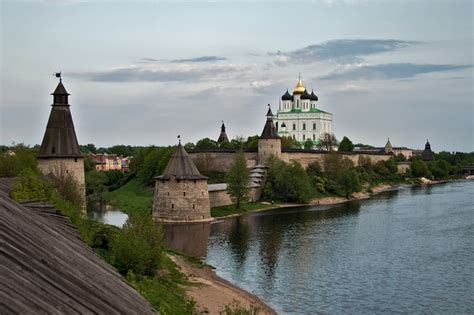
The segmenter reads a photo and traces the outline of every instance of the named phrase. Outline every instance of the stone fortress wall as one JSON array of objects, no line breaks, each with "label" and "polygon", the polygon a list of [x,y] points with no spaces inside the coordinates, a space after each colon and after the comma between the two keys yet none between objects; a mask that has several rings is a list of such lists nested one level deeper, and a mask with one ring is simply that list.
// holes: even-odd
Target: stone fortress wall
[{"label": "stone fortress wall", "polygon": [[[190,150],[189,154],[191,158],[201,172],[212,171],[227,172],[232,164],[233,163],[236,150],[232,150],[226,149],[220,152],[219,149],[204,150]],[[305,168],[312,162],[317,161],[323,168],[323,161],[328,152],[323,151],[296,149],[282,149],[279,158],[286,162],[291,162],[295,161],[300,163]],[[374,163],[388,160],[394,155],[390,153],[358,152],[346,152],[344,153],[338,153],[354,162],[355,165],[358,165],[360,157],[369,158]],[[245,152],[245,156],[247,163],[247,167],[250,168],[256,165],[259,159],[259,154],[256,152]]]},{"label": "stone fortress wall", "polygon": [[153,214],[156,220],[167,221],[165,220],[176,221],[182,221],[203,220],[209,218],[209,212],[210,206],[208,188],[206,179],[202,180],[182,179],[183,180],[174,179],[157,179],[155,183]]}]

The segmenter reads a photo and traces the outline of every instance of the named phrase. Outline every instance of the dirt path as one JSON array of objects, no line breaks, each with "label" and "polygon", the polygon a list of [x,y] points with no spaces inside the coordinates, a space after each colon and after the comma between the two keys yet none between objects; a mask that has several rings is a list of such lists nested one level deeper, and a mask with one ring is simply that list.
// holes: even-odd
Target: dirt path
[{"label": "dirt path", "polygon": [[264,303],[256,296],[244,290],[217,276],[213,270],[208,266],[202,267],[196,266],[186,261],[183,257],[175,255],[170,255],[170,257],[178,266],[188,279],[188,280],[201,285],[194,287],[186,287],[186,291],[189,297],[193,298],[197,302],[196,306],[197,314],[220,314],[224,309],[226,305],[238,303],[241,306],[249,309],[251,305],[259,308],[258,314],[275,314],[277,313]]}]

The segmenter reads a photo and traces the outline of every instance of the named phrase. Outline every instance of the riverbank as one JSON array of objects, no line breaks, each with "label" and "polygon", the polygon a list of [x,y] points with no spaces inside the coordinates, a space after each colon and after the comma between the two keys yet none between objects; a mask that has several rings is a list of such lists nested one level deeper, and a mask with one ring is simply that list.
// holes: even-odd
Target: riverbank
[{"label": "riverbank", "polygon": [[236,308],[248,310],[254,309],[258,309],[258,314],[275,314],[277,313],[256,296],[238,287],[226,280],[218,276],[210,266],[204,265],[203,266],[188,262],[183,256],[169,254],[170,257],[184,275],[187,280],[197,285],[193,286],[184,286],[187,296],[196,302],[194,311],[198,314],[220,314],[228,307],[235,310]]},{"label": "riverbank", "polygon": [[442,180],[438,181],[424,180],[420,180],[420,183],[411,183],[384,184],[380,184],[374,187],[372,187],[370,191],[365,191],[354,193],[349,197],[333,196],[314,198],[310,200],[308,204],[294,203],[286,203],[276,204],[260,202],[269,206],[260,208],[243,212],[233,213],[217,217],[216,219],[223,219],[242,215],[248,213],[258,212],[268,210],[272,210],[282,208],[298,207],[302,206],[333,205],[340,204],[356,200],[368,199],[375,195],[384,191],[395,189],[402,187],[410,187],[418,185],[433,185],[445,183],[452,181],[453,180]]}]

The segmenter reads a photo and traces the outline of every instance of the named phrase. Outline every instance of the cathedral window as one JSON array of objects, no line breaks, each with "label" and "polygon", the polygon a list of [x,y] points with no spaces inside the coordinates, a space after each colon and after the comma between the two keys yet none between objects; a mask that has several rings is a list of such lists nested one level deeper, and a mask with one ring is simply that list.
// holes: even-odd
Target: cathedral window
[{"label": "cathedral window", "polygon": [[317,135],[313,134],[313,141],[317,139],[314,139],[317,137],[315,136]]},{"label": "cathedral window", "polygon": [[293,130],[296,130],[296,125],[297,124],[293,123]]},{"label": "cathedral window", "polygon": [[306,125],[307,124],[303,123],[302,128],[302,130],[306,130]]},{"label": "cathedral window", "polygon": [[303,137],[302,139],[305,140],[305,135],[303,134],[302,138]]}]

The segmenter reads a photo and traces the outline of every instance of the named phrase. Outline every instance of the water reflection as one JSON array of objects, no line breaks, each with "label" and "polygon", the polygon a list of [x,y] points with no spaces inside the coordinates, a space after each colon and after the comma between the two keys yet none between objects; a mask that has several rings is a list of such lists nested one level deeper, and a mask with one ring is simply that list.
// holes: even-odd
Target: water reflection
[{"label": "water reflection", "polygon": [[210,223],[177,224],[161,224],[163,228],[165,241],[168,247],[179,252],[198,257],[205,257],[207,253],[207,246],[210,233]]},{"label": "water reflection", "polygon": [[104,205],[99,207],[96,207],[89,205],[87,209],[87,218],[98,221],[102,223],[113,225],[121,228],[125,223],[129,216],[125,213],[108,205]]},{"label": "water reflection", "polygon": [[474,293],[469,281],[474,273],[472,242],[473,221],[472,194],[473,183],[453,183],[446,186],[437,186],[386,191],[370,199],[333,206],[303,207],[271,210],[228,219],[212,225],[206,261],[215,267],[219,275],[260,296],[281,314],[307,314],[320,313],[337,314],[348,313],[450,313],[465,313]]}]

